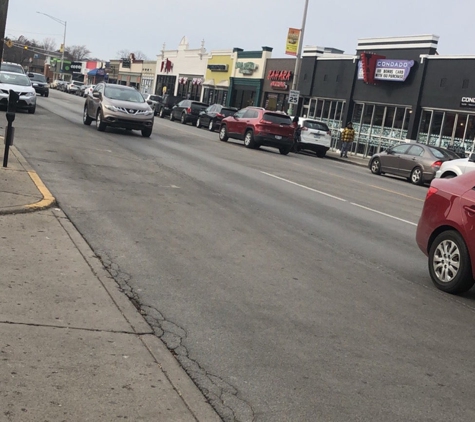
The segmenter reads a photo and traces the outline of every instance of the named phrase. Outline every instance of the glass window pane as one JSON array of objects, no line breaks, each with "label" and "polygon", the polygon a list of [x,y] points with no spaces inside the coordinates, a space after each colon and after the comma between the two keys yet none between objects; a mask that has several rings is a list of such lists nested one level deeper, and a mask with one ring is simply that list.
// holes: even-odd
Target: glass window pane
[{"label": "glass window pane", "polygon": [[446,148],[448,147],[446,146],[452,145],[452,137],[454,129],[454,125],[456,117],[455,113],[446,112],[443,124],[441,138],[441,142],[440,146]]},{"label": "glass window pane", "polygon": [[418,136],[418,141],[422,143],[427,143],[429,128],[432,114],[432,110],[424,110],[421,117],[420,126]]},{"label": "glass window pane", "polygon": [[334,120],[335,116],[335,113],[337,105],[337,101],[332,101],[330,107],[329,119],[332,120]]},{"label": "glass window pane", "polygon": [[310,103],[309,113],[308,115],[309,117],[313,117],[315,113],[315,109],[317,100],[313,99],[312,99]]},{"label": "glass window pane", "polygon": [[323,100],[318,100],[316,105],[315,114],[315,115],[311,117],[315,117],[317,119],[321,119],[322,110],[323,106]]},{"label": "glass window pane", "polygon": [[430,130],[430,135],[428,144],[431,145],[438,145],[440,140],[442,126],[444,114],[444,112],[438,111],[434,111],[433,113],[431,125]]},{"label": "glass window pane", "polygon": [[331,103],[330,101],[326,100],[324,102],[322,114],[322,120],[327,120],[329,116],[329,111]]}]

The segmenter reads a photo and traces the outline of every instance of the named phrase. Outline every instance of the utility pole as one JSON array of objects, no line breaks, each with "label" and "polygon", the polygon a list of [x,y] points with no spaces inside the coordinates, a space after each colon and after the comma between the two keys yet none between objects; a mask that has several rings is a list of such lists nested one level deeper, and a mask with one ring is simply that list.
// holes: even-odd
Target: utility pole
[{"label": "utility pole", "polygon": [[[309,0],[305,0],[304,12],[303,14],[302,25],[300,30],[300,34],[295,66],[292,86],[292,90],[297,90],[299,81],[301,66],[304,37],[306,23],[307,15]],[[290,108],[290,114],[293,115],[297,112],[298,106],[292,104]]]},{"label": "utility pole", "polygon": [[0,64],[3,60],[3,55],[4,45],[5,33],[7,17],[8,5],[9,0],[0,0]]}]

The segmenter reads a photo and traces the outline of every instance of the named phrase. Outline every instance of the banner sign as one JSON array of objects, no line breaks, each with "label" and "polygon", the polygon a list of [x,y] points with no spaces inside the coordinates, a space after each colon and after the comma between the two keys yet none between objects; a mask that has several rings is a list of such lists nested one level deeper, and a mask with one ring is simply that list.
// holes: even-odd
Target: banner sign
[{"label": "banner sign", "polygon": [[463,107],[475,108],[475,97],[462,97],[461,99],[460,106]]},{"label": "banner sign", "polygon": [[289,28],[286,44],[286,49],[285,54],[295,56],[297,56],[298,48],[299,44],[300,34],[301,30],[293,28]]},{"label": "banner sign", "polygon": [[[374,80],[385,81],[389,81],[404,82],[409,75],[410,71],[414,64],[414,60],[401,60],[383,59],[379,59],[376,63],[375,73],[374,76]],[[362,63],[363,62],[359,61],[358,66],[358,79],[364,80],[364,76]]]}]

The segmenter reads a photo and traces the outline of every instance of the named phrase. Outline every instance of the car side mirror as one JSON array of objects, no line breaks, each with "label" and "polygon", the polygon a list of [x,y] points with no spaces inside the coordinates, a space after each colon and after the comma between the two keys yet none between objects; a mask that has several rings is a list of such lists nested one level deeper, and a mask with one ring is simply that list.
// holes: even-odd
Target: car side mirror
[{"label": "car side mirror", "polygon": [[468,161],[473,162],[475,162],[475,153],[471,153],[473,154],[470,154]]},{"label": "car side mirror", "polygon": [[238,113],[234,113],[233,116],[236,120],[238,118],[238,114],[237,116]]},{"label": "car side mirror", "polygon": [[31,73],[28,73],[28,77],[30,77],[30,78],[35,76]]},{"label": "car side mirror", "polygon": [[100,98],[101,94],[99,91],[95,91],[94,93],[93,91],[93,97],[96,98]]},{"label": "car side mirror", "polygon": [[147,104],[151,106],[152,104],[153,106],[153,102],[151,100],[147,100]]}]

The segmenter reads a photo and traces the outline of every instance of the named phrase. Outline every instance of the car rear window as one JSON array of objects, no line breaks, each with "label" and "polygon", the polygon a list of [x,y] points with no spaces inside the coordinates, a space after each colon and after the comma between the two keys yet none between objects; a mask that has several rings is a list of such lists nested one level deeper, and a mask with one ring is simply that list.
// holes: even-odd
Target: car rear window
[{"label": "car rear window", "polygon": [[161,97],[153,95],[151,95],[150,98],[150,100],[155,101],[160,101],[161,99]]},{"label": "car rear window", "polygon": [[264,113],[263,117],[263,121],[264,120],[277,124],[284,125],[291,125],[292,121],[290,117],[282,114],[272,113]]},{"label": "car rear window", "polygon": [[307,120],[306,119],[303,123],[303,127],[307,127],[309,129],[319,130],[321,131],[328,132],[329,130],[328,126],[325,123]]},{"label": "car rear window", "polygon": [[433,155],[437,158],[441,158],[456,159],[460,158],[457,154],[452,151],[447,150],[442,148],[430,147],[429,148]]},{"label": "car rear window", "polygon": [[204,103],[196,102],[195,102],[190,103],[195,106],[207,108],[209,107],[209,105]]},{"label": "car rear window", "polygon": [[46,82],[46,79],[44,75],[36,74],[31,75],[33,76],[29,76],[30,80],[35,81],[42,82]]},{"label": "car rear window", "polygon": [[220,112],[223,115],[227,117],[228,116],[234,115],[238,110],[237,109],[223,108],[222,108]]}]

